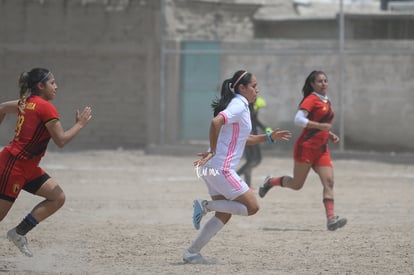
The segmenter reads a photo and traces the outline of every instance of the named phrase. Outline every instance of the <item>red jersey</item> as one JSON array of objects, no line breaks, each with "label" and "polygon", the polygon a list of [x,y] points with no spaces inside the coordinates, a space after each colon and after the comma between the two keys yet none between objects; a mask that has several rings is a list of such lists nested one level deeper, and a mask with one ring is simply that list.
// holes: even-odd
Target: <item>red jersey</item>
[{"label": "red jersey", "polygon": [[59,115],[55,107],[51,103],[36,95],[31,95],[26,101],[24,113],[19,111],[17,123],[15,131],[15,138],[5,147],[8,151],[19,159],[33,159],[44,155],[51,136],[45,125],[51,121],[59,119]]},{"label": "red jersey", "polygon": [[[325,102],[319,97],[312,93],[304,99],[300,105],[299,109],[304,110],[308,112],[307,118],[312,121],[323,123],[331,123],[334,117],[334,113],[329,100]],[[329,131],[322,131],[318,129],[310,129],[305,127],[300,135],[298,139],[298,144],[301,144],[301,146],[311,148],[321,148],[325,146],[328,142],[329,136]]]}]

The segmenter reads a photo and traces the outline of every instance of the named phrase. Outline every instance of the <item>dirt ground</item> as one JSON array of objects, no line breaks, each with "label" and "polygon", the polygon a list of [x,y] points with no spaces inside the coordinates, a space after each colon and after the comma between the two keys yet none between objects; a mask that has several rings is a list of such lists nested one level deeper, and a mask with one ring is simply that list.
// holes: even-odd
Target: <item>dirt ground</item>
[{"label": "dirt ground", "polygon": [[[334,160],[335,178],[336,213],[349,219],[346,227],[334,232],[327,231],[322,200],[322,188],[316,175],[311,172],[303,189],[299,192],[275,187],[264,199],[258,198],[262,209],[255,215],[250,217],[234,216],[227,226],[201,251],[205,257],[216,262],[210,265],[191,265],[182,263],[182,253],[198,233],[192,226],[192,200],[198,198],[208,198],[204,183],[196,177],[192,162],[197,158],[189,155],[176,157],[153,155],[146,155],[141,151],[116,150],[112,151],[91,151],[72,153],[63,151],[48,153],[41,164],[50,174],[59,181],[66,194],[66,203],[60,211],[40,224],[28,234],[29,245],[35,256],[31,258],[24,257],[5,237],[7,230],[17,224],[40,199],[23,192],[8,215],[0,224],[0,273],[13,274],[263,274],[414,274],[414,162],[405,163],[365,160],[349,157]],[[257,188],[267,174],[279,175],[291,174],[293,162],[290,158],[282,156],[265,156],[261,165],[254,170],[253,186]],[[201,225],[210,217],[210,212]]]}]

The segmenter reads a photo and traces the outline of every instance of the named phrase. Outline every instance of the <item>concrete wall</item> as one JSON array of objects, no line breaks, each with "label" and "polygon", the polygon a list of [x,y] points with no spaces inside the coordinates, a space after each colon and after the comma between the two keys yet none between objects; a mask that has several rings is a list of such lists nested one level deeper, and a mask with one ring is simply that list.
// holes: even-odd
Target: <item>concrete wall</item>
[{"label": "concrete wall", "polygon": [[[414,138],[414,131],[409,123],[414,119],[414,102],[411,95],[414,84],[414,55],[389,55],[385,54],[373,55],[366,52],[358,55],[346,55],[345,60],[345,80],[343,90],[345,97],[343,104],[344,112],[344,129],[347,148],[382,150],[388,151],[397,150],[414,150],[411,140]],[[322,69],[328,74],[330,86],[329,93],[336,114],[334,130],[339,133],[340,110],[341,106],[339,86],[339,56],[327,54],[295,55],[288,55],[268,56],[260,57],[254,56],[247,60],[233,57],[233,69],[236,63],[242,62],[256,74],[261,82],[262,93],[265,98],[269,98],[269,104],[272,109],[263,110],[263,118],[267,121],[276,121],[277,125],[281,125],[291,129],[298,130],[291,122],[301,97],[301,90],[306,76],[314,69]],[[329,49],[336,50],[337,42],[313,42],[279,41],[277,48],[296,49],[306,46],[308,50],[315,49]],[[378,41],[372,41],[364,43],[354,41],[346,45],[362,50],[367,49],[389,49],[398,47],[402,48],[410,43],[402,43]]]},{"label": "concrete wall", "polygon": [[[93,120],[69,146],[71,148],[99,148],[144,147],[147,141],[158,137],[153,128],[157,128],[159,119],[157,109],[159,98],[159,1],[133,1],[37,0],[0,0],[0,79],[1,101],[14,99],[18,96],[17,79],[21,72],[38,66],[52,69],[59,87],[54,103],[60,112],[62,123],[65,129],[73,126],[75,110],[90,104],[93,109]],[[1,127],[0,144],[6,144],[13,135],[15,117],[9,116]]]},{"label": "concrete wall", "polygon": [[[414,101],[412,95],[414,84],[414,45],[409,41],[354,41],[347,43],[347,50],[356,52],[345,56],[344,94],[344,128],[346,149],[358,149],[382,151],[414,151],[412,121],[414,121]],[[339,56],[335,54],[338,46],[336,41],[292,40],[263,40],[247,42],[222,42],[222,79],[229,78],[237,69],[247,69],[257,76],[261,95],[266,99],[268,105],[260,111],[260,119],[271,127],[289,128],[296,136],[301,130],[293,124],[293,119],[302,96],[301,91],[306,76],[314,69],[323,69],[329,76],[329,95],[335,111],[334,131],[339,134],[341,116],[340,79]],[[177,73],[171,72],[168,78],[169,98],[180,97],[178,77]],[[179,129],[179,121],[173,119],[174,112],[169,110],[169,128],[168,132],[173,134],[173,129]],[[171,144],[183,141],[173,139],[179,136],[175,130],[175,135],[168,135],[167,140]],[[170,62],[180,62],[176,55],[170,55]],[[279,148],[292,148],[294,143],[287,143]],[[398,54],[387,54],[386,49],[394,49],[394,53],[402,51]],[[375,54],[374,51],[384,51]],[[402,53],[411,50],[406,54]]]},{"label": "concrete wall", "polygon": [[[169,42],[167,46],[171,51],[179,50],[181,40],[190,39],[195,40],[218,39],[222,46],[221,58],[222,62],[221,74],[223,79],[228,78],[238,69],[246,69],[254,73],[258,79],[262,95],[267,99],[269,106],[261,111],[260,117],[274,127],[278,126],[291,129],[296,135],[300,130],[292,122],[298,104],[301,98],[301,90],[305,78],[312,69],[322,69],[328,74],[330,81],[330,94],[336,114],[334,130],[339,133],[339,123],[343,118],[346,149],[357,149],[391,151],[414,151],[414,146],[411,141],[414,137],[414,131],[410,129],[410,121],[414,115],[411,91],[414,83],[413,72],[414,45],[411,40],[362,40],[352,39],[353,32],[349,32],[345,45],[344,103],[340,98],[340,62],[338,41],[329,37],[322,39],[306,36],[306,39],[250,39],[257,36],[255,13],[256,5],[244,5],[243,16],[218,16],[231,13],[231,5],[221,5],[217,8],[210,9],[205,18],[220,18],[224,20],[210,25],[201,32],[192,32],[193,27],[203,25],[202,16],[192,16],[206,10],[205,4],[193,2],[189,5],[185,5],[186,1],[178,1],[180,5],[178,10],[171,11],[170,18],[174,18],[168,28]],[[186,54],[181,52],[167,54],[167,74],[166,78],[168,90],[166,97],[173,102],[180,97],[179,53]],[[171,144],[186,142],[179,139],[180,121],[175,106],[167,106],[166,143]],[[311,34],[313,30],[322,30],[328,24],[323,20],[312,20],[313,24],[310,29],[297,27],[294,32]],[[270,33],[275,30],[269,25],[267,30],[262,28],[261,33]],[[254,24],[246,24],[246,17],[250,14],[254,14],[250,19]],[[345,16],[353,20],[359,16]],[[341,108],[344,108],[344,115],[341,119]],[[281,32],[293,31],[290,27]],[[370,20],[367,14],[364,19]],[[357,28],[354,24],[349,28]]]},{"label": "concrete wall", "polygon": [[[345,22],[344,37],[348,40],[376,40],[380,39],[395,40],[401,40],[414,39],[414,14],[393,14],[385,13],[383,14],[345,14],[344,18]],[[316,17],[305,20],[301,18],[288,18],[273,20],[257,19],[254,23],[254,28],[255,38],[290,39],[329,39],[334,40],[338,38],[339,29],[338,18],[332,17],[320,18]]]},{"label": "concrete wall", "polygon": [[[139,0],[121,1],[75,0],[0,0],[0,101],[14,99],[18,96],[17,81],[20,72],[39,66],[50,68],[54,72],[59,86],[58,95],[54,101],[61,114],[63,126],[68,129],[73,123],[75,110],[87,105],[93,106],[94,119],[68,147],[73,149],[92,148],[139,148],[160,143],[160,2]],[[334,40],[286,40],[254,39],[254,15],[258,5],[244,4],[236,6],[228,1],[214,4],[208,1],[167,1],[167,50],[179,50],[181,40],[198,40],[213,39],[222,41],[222,79],[228,78],[238,69],[245,68],[257,76],[262,94],[268,102],[268,107],[261,111],[260,117],[271,126],[291,129],[295,134],[299,131],[292,121],[297,105],[301,98],[300,90],[308,73],[315,68],[326,70],[330,80],[329,94],[336,112],[334,130],[338,132],[340,117],[339,70],[338,43]],[[397,150],[414,152],[412,122],[414,118],[414,104],[411,90],[414,85],[414,45],[411,40],[388,41],[384,40],[346,40],[346,49],[351,54],[345,55],[345,94],[344,111],[346,149],[357,148],[388,151]],[[166,55],[165,73],[165,143],[171,145],[189,142],[180,140],[180,53],[170,53]],[[15,117],[9,116],[1,126],[0,145],[6,145],[13,136]]]}]

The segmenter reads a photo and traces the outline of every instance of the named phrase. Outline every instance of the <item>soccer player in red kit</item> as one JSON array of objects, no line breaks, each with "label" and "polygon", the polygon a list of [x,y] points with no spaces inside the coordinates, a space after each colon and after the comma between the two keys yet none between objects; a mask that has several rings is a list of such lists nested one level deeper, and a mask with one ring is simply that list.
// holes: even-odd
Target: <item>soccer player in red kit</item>
[{"label": "soccer player in red kit", "polygon": [[333,188],[334,184],[333,167],[328,146],[329,139],[334,143],[339,143],[339,137],[330,131],[334,114],[331,104],[327,96],[328,80],[326,74],[322,71],[312,71],[305,81],[302,91],[304,96],[299,106],[299,109],[295,117],[295,124],[304,128],[296,141],[294,151],[294,173],[293,177],[288,176],[276,177],[272,177],[268,176],[259,190],[259,196],[263,198],[270,189],[274,186],[288,187],[294,190],[300,190],[303,186],[307,176],[311,168],[319,175],[323,188],[323,202],[327,219],[327,229],[333,231],[344,226],[348,221],[344,218],[340,218],[334,214],[334,195]]},{"label": "soccer player in red kit", "polygon": [[15,244],[23,254],[29,257],[33,256],[27,245],[27,240],[25,235],[39,223],[54,213],[64,204],[65,194],[56,181],[47,174],[39,165],[41,159],[45,154],[49,140],[52,138],[58,147],[63,147],[77,135],[82,128],[86,126],[91,118],[91,108],[86,106],[82,112],[76,111],[76,123],[68,130],[64,131],[60,122],[57,110],[50,102],[56,96],[57,86],[54,76],[49,70],[41,68],[35,68],[28,72],[22,73],[19,79],[20,95],[20,100],[4,102],[0,104],[0,123],[8,113],[18,113],[14,139],[0,152],[0,221],[5,218],[22,189],[28,192],[46,198],[35,206],[29,214],[18,225],[7,232],[7,238]]}]

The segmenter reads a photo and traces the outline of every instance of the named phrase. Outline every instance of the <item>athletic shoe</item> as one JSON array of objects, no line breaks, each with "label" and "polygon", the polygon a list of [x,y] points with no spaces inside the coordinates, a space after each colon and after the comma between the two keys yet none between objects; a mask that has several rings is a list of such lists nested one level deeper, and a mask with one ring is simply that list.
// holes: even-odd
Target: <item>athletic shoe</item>
[{"label": "athletic shoe", "polygon": [[265,179],[265,180],[263,184],[259,189],[259,195],[262,199],[266,194],[272,187],[273,186],[270,186],[269,182],[272,177],[271,176],[267,176]]},{"label": "athletic shoe", "polygon": [[340,218],[337,216],[336,216],[333,218],[328,220],[327,225],[327,229],[330,231],[335,231],[337,229],[342,227],[346,225],[347,221],[347,219],[345,218]]},{"label": "athletic shoe", "polygon": [[202,218],[207,212],[205,205],[207,201],[205,200],[197,199],[199,200],[194,200],[193,209],[194,207],[193,218],[193,223],[196,230],[198,230],[200,227],[200,223]]},{"label": "athletic shoe", "polygon": [[15,227],[7,232],[7,238],[15,244],[23,254],[29,257],[33,257],[33,253],[28,249],[27,245],[27,241],[26,237],[17,233]]},{"label": "athletic shoe", "polygon": [[185,263],[194,264],[209,264],[210,262],[204,258],[202,256],[200,253],[191,253],[187,250],[186,249],[183,255],[183,260]]}]

